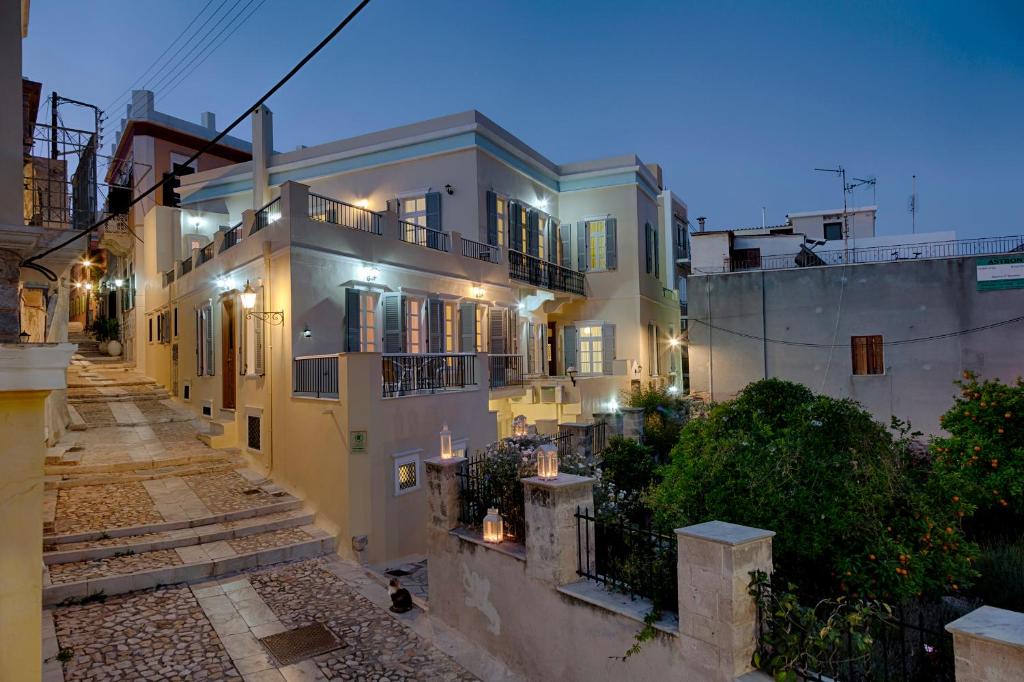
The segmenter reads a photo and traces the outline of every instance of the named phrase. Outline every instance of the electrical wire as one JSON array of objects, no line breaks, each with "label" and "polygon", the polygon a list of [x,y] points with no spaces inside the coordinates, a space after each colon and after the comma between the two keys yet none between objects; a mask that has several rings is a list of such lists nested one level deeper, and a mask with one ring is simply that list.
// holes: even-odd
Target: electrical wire
[{"label": "electrical wire", "polygon": [[[357,6],[309,52],[301,59],[273,86],[262,96],[242,113],[228,126],[198,150],[181,165],[187,166],[214,147],[232,130],[245,120],[248,115],[262,105],[281,88],[328,44],[369,4],[370,0],[361,0]],[[109,215],[86,229],[81,230],[79,234],[22,261],[22,267],[61,249],[105,225],[113,217]],[[147,190],[135,198],[128,204],[129,208],[140,202],[161,187],[170,179],[177,176],[172,172],[165,175]]]}]

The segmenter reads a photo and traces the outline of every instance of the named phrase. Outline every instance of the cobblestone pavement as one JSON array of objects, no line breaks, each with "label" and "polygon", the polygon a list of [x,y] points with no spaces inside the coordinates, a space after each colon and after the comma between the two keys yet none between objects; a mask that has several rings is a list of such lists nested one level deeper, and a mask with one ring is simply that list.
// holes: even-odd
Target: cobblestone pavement
[{"label": "cobblestone pavement", "polygon": [[312,537],[300,528],[288,528],[260,534],[256,534],[228,540],[227,544],[238,553],[245,553],[302,542]]},{"label": "cobblestone pavement", "polygon": [[398,579],[402,587],[406,588],[412,595],[426,602],[428,598],[428,570],[426,557],[420,561],[389,564],[382,568],[373,568],[377,573],[381,575],[384,580]]},{"label": "cobblestone pavement", "polygon": [[189,588],[185,586],[173,586],[108,598],[105,602],[59,608],[53,613],[60,648],[67,650],[71,657],[63,667],[65,682],[86,681],[143,680],[155,682],[197,680],[243,680]]},{"label": "cobblestone pavement", "polygon": [[57,564],[52,564],[48,567],[51,583],[57,584],[131,573],[139,571],[179,565],[183,563],[178,554],[172,549],[166,549],[139,553],[123,554],[95,560]]},{"label": "cobblestone pavement", "polygon": [[96,485],[66,488],[58,490],[57,507],[54,528],[57,535],[162,522],[163,518],[157,511],[151,498],[143,485],[137,482]]},{"label": "cobblestone pavement", "polygon": [[256,488],[253,484],[234,471],[221,472],[182,477],[182,479],[211,512],[216,513],[231,512],[274,503],[278,499],[272,495]]}]

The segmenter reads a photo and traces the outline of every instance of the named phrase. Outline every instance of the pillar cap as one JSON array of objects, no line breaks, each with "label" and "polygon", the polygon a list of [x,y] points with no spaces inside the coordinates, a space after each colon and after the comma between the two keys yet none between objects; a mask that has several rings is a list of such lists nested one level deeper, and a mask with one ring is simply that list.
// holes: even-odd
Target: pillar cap
[{"label": "pillar cap", "polygon": [[692,537],[732,546],[740,545],[773,537],[776,532],[715,520],[674,530],[677,536]]},{"label": "pillar cap", "polygon": [[996,643],[1017,648],[1024,648],[1024,614],[989,606],[983,606],[946,625],[945,629],[949,632],[986,640]]},{"label": "pillar cap", "polygon": [[559,473],[557,478],[550,480],[533,477],[521,479],[523,483],[528,486],[540,488],[545,488],[553,490],[568,489],[576,487],[581,487],[585,485],[592,485],[596,482],[596,478],[563,473]]},{"label": "pillar cap", "polygon": [[452,467],[467,461],[467,458],[458,456],[446,459],[442,459],[439,455],[428,459],[424,460],[425,464],[443,468]]},{"label": "pillar cap", "polygon": [[0,391],[23,391],[63,389],[67,387],[66,372],[78,345],[69,343],[55,344],[0,344]]}]

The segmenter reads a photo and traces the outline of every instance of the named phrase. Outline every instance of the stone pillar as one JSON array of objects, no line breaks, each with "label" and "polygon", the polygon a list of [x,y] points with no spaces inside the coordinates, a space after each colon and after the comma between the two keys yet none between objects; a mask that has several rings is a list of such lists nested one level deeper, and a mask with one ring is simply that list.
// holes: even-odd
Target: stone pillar
[{"label": "stone pillar", "polygon": [[297,216],[308,216],[309,212],[309,186],[292,181],[288,181],[281,185],[280,191],[281,207],[281,215],[285,218],[291,218]]},{"label": "stone pillar", "polygon": [[270,158],[273,153],[273,123],[272,112],[264,105],[260,105],[251,115],[252,120],[253,184],[253,209],[257,210],[270,202],[269,173]]},{"label": "stone pillar", "polygon": [[593,511],[593,486],[596,479],[568,474],[559,474],[555,480],[545,480],[535,477],[524,479],[527,570],[529,576],[559,586],[578,580],[577,525],[575,514],[578,508],[585,508]]},{"label": "stone pillar", "polygon": [[51,390],[66,389],[66,370],[76,346],[72,344],[28,345],[0,345],[0,442],[5,443],[0,455],[0,592],[0,680],[38,680],[41,676],[42,523],[41,512],[43,501],[43,466],[45,457],[46,399]]},{"label": "stone pillar", "polygon": [[957,682],[1009,682],[1024,679],[1024,614],[987,606],[983,606],[946,625],[945,629],[953,635],[955,662],[955,673]]},{"label": "stone pillar", "polygon": [[622,419],[622,437],[638,440],[642,439],[644,432],[644,408],[639,408],[621,407]]},{"label": "stone pillar", "polygon": [[735,678],[752,670],[751,659],[756,646],[757,614],[755,601],[747,592],[753,570],[772,572],[772,539],[775,532],[718,521],[712,521],[676,530],[678,551],[679,634],[685,650],[698,650],[706,654],[696,657],[709,667],[707,679],[733,682]]},{"label": "stone pillar", "polygon": [[438,530],[446,533],[459,526],[459,484],[457,474],[460,465],[467,460],[464,456],[447,459],[435,457],[424,461],[428,494],[429,526],[431,530]]},{"label": "stone pillar", "polygon": [[14,252],[0,249],[0,343],[18,343],[20,331],[20,301],[19,297],[20,257]]},{"label": "stone pillar", "polygon": [[571,447],[575,449],[582,458],[588,461],[592,458],[591,424],[579,423],[563,423],[559,425],[559,433],[571,433]]}]

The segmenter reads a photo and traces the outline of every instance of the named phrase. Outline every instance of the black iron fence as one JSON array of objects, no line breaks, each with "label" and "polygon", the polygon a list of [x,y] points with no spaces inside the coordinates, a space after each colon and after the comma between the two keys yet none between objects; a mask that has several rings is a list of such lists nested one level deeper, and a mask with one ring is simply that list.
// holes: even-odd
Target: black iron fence
[{"label": "black iron fence", "polygon": [[221,248],[221,253],[234,246],[241,240],[241,229],[242,223],[240,222],[225,232]]},{"label": "black iron fence", "polygon": [[309,197],[308,215],[313,220],[335,224],[348,228],[378,235],[382,234],[381,225],[381,216],[373,211],[338,200],[311,193]]},{"label": "black iron fence", "polygon": [[337,354],[330,355],[305,356],[293,358],[293,395],[304,397],[325,398],[339,398],[339,359]]},{"label": "black iron fence", "polygon": [[253,227],[251,229],[250,234],[254,234],[280,219],[281,215],[281,202],[279,197],[266,205],[255,214]]},{"label": "black iron fence", "polygon": [[387,398],[424,393],[435,393],[450,390],[457,390],[476,385],[476,354],[472,353],[461,354],[382,354],[383,397]]},{"label": "black iron fence", "polygon": [[510,278],[512,278],[542,288],[566,292],[583,296],[585,293],[584,274],[518,251],[508,250]]},{"label": "black iron fence", "polygon": [[199,266],[213,259],[215,255],[214,250],[214,242],[210,242],[200,249],[199,254]]},{"label": "black iron fence", "polygon": [[462,463],[457,473],[459,485],[459,520],[462,525],[472,528],[480,528],[489,507],[497,509],[502,517],[505,541],[523,543],[525,539],[524,486],[517,481],[515,485],[508,486],[496,484],[496,479],[485,475],[484,471],[486,464],[485,455],[477,455]]},{"label": "black iron fence", "polygon": [[490,354],[488,358],[489,370],[489,387],[493,389],[509,386],[523,386],[523,356],[510,354]]},{"label": "black iron fence", "polygon": [[650,529],[627,523],[621,519],[601,519],[587,507],[576,507],[578,575],[602,584],[615,591],[649,600],[657,610],[676,612],[678,608],[677,545],[676,537],[658,533]]},{"label": "black iron fence", "polygon": [[492,263],[498,263],[498,247],[495,247],[464,238],[462,240],[462,255],[466,257],[472,258]]},{"label": "black iron fence", "polygon": [[553,439],[554,443],[558,446],[560,458],[568,457],[580,448],[588,449],[591,456],[599,454],[607,447],[609,435],[608,425],[604,421],[586,425],[582,432],[572,429],[561,427],[557,435]]},{"label": "black iron fence", "polygon": [[191,272],[193,265],[192,257],[191,256],[181,262],[181,274],[183,275]]},{"label": "black iron fence", "polygon": [[449,234],[444,232],[406,221],[399,221],[400,225],[400,237],[403,241],[436,250],[445,252],[449,251]]}]

